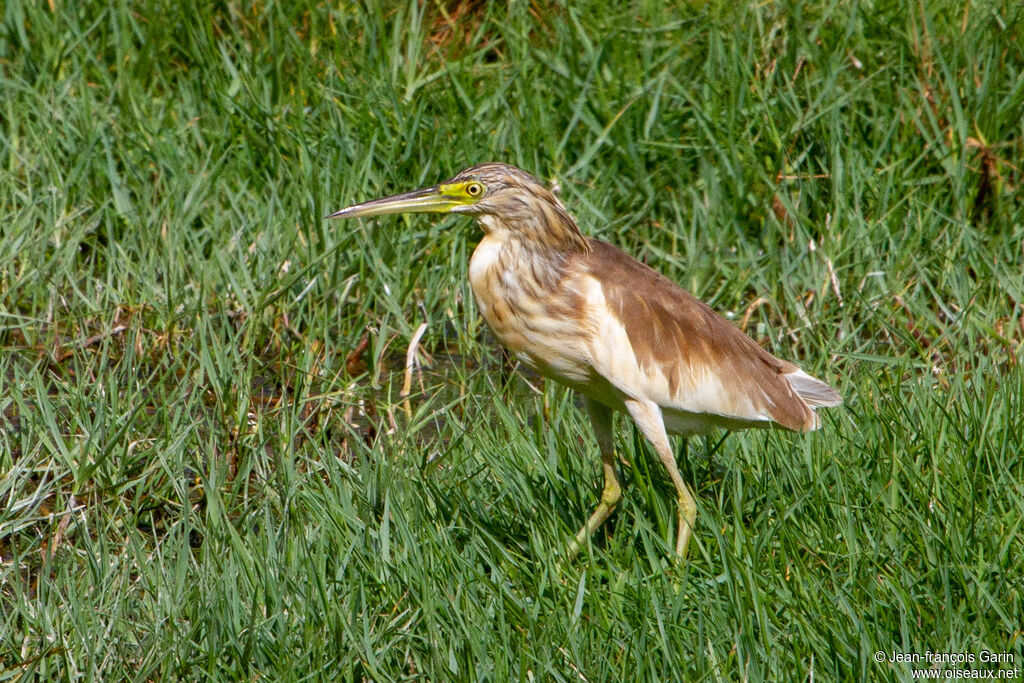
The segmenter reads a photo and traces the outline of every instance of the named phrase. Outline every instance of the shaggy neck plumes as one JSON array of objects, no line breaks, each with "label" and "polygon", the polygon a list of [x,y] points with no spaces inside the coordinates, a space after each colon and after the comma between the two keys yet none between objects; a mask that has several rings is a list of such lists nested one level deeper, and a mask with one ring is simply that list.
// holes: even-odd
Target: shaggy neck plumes
[{"label": "shaggy neck plumes", "polygon": [[474,253],[474,260],[479,256],[499,279],[506,282],[519,281],[539,290],[553,291],[562,278],[565,263],[571,256],[588,252],[590,247],[573,222],[568,224],[572,230],[549,230],[543,222],[511,220],[500,220],[490,215],[481,215],[478,220],[485,233],[484,241],[486,248]]},{"label": "shaggy neck plumes", "polygon": [[552,196],[552,201],[540,201],[518,206],[499,217],[492,214],[485,214],[478,216],[478,222],[487,235],[502,242],[517,241],[521,248],[541,253],[548,252],[553,254],[587,253],[590,248],[586,240],[573,219]]}]

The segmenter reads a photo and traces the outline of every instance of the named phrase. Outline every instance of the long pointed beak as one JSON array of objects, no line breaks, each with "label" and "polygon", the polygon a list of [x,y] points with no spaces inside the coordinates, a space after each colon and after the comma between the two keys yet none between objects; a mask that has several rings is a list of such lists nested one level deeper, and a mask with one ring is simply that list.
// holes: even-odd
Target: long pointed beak
[{"label": "long pointed beak", "polygon": [[419,213],[426,212],[443,213],[463,204],[455,198],[443,194],[438,185],[365,202],[347,207],[327,216],[328,219],[376,216],[400,213]]}]

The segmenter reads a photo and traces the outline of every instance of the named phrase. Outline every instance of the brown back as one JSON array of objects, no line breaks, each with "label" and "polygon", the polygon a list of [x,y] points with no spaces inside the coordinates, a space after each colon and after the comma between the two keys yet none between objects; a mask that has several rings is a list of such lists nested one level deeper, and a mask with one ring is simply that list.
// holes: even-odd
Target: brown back
[{"label": "brown back", "polygon": [[[736,405],[747,399],[759,411],[766,412],[779,425],[790,430],[801,431],[814,428],[816,421],[813,411],[797,395],[783,375],[799,370],[794,364],[776,358],[706,305],[670,280],[610,244],[587,237],[591,250],[584,258],[591,275],[601,283],[608,306],[622,323],[641,366],[648,372],[655,368],[668,378],[670,392],[674,397],[681,382],[705,372],[715,373],[727,393],[726,403]],[[742,419],[750,416],[735,415]]]}]

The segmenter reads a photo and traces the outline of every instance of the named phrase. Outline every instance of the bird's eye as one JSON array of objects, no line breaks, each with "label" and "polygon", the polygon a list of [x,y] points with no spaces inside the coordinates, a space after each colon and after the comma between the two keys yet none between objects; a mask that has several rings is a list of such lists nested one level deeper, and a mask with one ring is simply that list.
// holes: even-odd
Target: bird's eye
[{"label": "bird's eye", "polygon": [[477,197],[482,194],[484,189],[482,185],[478,183],[471,183],[466,186],[466,192],[469,196],[473,197]]}]

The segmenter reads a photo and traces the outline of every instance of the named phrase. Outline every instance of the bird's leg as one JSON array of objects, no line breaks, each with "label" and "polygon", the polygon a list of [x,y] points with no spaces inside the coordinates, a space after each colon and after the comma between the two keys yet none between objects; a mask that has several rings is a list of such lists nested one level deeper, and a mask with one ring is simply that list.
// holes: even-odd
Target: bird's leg
[{"label": "bird's leg", "polygon": [[630,415],[641,431],[654,447],[661,461],[668,471],[677,492],[678,516],[678,530],[675,550],[680,560],[685,559],[686,550],[696,518],[696,502],[681,476],[665,430],[664,423],[660,407],[656,403],[645,401],[626,401],[625,405]]},{"label": "bird's leg", "polygon": [[604,486],[599,504],[577,535],[566,551],[565,560],[571,560],[588,542],[589,538],[603,523],[609,516],[621,498],[621,488],[615,472],[615,462],[612,421],[613,417],[611,409],[586,397],[585,402],[598,443],[603,464],[604,478]]}]

